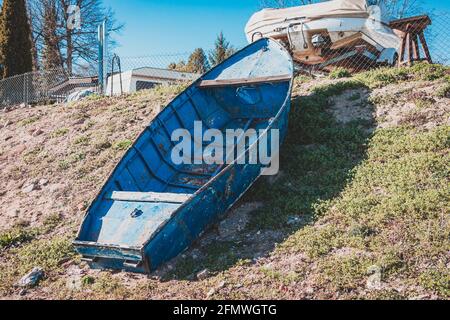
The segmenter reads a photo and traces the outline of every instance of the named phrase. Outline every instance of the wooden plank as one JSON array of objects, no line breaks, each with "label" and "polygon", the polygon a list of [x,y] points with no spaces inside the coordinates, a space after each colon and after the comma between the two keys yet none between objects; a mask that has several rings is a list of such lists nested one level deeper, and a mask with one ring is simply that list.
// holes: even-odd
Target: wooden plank
[{"label": "wooden plank", "polygon": [[406,36],[402,38],[401,46],[400,49],[400,53],[398,62],[398,66],[400,66],[402,65],[405,53],[406,43]]},{"label": "wooden plank", "polygon": [[413,56],[415,61],[419,61],[420,60],[420,56],[418,40],[418,36],[419,35],[415,34],[413,36]]},{"label": "wooden plank", "polygon": [[396,29],[404,31],[408,30],[407,29],[408,24],[412,24],[416,32],[417,31],[418,32],[425,29],[427,26],[431,24],[431,20],[428,15],[423,15],[421,16],[411,17],[402,19],[394,20],[389,23],[389,25],[392,29]]},{"label": "wooden plank", "polygon": [[221,87],[228,86],[235,86],[251,84],[268,83],[277,82],[290,81],[292,76],[287,74],[285,75],[276,76],[262,77],[251,78],[245,79],[246,78],[238,79],[214,80],[204,80],[199,83],[197,87],[201,88]]},{"label": "wooden plank", "polygon": [[427,60],[431,65],[432,61],[432,60],[430,52],[424,35],[423,31],[419,33],[420,42],[421,42],[424,53]]},{"label": "wooden plank", "polygon": [[412,63],[413,59],[412,46],[413,48],[412,41],[412,36],[410,32],[408,32],[406,36],[406,41],[408,49],[407,62],[408,65],[410,66]]},{"label": "wooden plank", "polygon": [[187,194],[161,193],[149,192],[132,192],[112,191],[104,197],[109,200],[121,201],[138,202],[154,202],[177,203],[183,203],[187,201],[193,195]]}]

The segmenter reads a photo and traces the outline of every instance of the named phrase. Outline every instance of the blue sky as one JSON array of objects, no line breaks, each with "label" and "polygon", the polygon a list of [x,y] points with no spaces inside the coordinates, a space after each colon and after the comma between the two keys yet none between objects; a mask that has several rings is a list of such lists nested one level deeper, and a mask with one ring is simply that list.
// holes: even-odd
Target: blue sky
[{"label": "blue sky", "polygon": [[122,56],[134,56],[164,53],[177,53],[188,52],[198,47],[211,48],[218,33],[223,31],[228,40],[235,46],[240,47],[246,45],[244,27],[251,14],[259,9],[259,0],[125,0],[104,0],[105,5],[109,6],[115,11],[117,19],[125,24],[125,29],[116,38],[121,46],[115,50]]},{"label": "blue sky", "polygon": [[[121,46],[115,50],[122,56],[137,56],[166,53],[178,53],[189,52],[198,47],[202,47],[206,49],[212,48],[216,36],[221,30],[234,46],[239,47],[246,45],[244,30],[245,24],[251,15],[260,8],[260,0],[104,0],[105,5],[110,7],[115,11],[117,19],[125,24],[125,29],[116,38]],[[450,11],[450,0],[425,0],[427,10],[433,9],[438,12],[443,10]]]}]

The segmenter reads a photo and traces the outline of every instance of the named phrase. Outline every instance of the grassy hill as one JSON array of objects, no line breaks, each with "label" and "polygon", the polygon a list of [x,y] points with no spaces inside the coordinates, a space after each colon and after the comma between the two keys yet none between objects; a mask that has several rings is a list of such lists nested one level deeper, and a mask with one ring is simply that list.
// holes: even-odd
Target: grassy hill
[{"label": "grassy hill", "polygon": [[[209,231],[188,251],[151,276],[91,270],[77,256],[70,244],[83,217],[83,213],[115,165],[140,132],[156,114],[183,86],[160,88],[120,98],[93,97],[75,104],[13,109],[0,113],[0,268],[0,296],[33,299],[69,298],[210,299],[222,298],[325,299],[444,299],[450,296],[449,146],[450,130],[450,73],[448,69],[435,65],[420,64],[410,68],[374,70],[348,78],[339,78],[346,73],[336,73],[330,78],[316,79],[300,76],[296,79],[288,138],[282,150],[281,171],[279,176],[261,179],[230,213],[227,219]],[[36,265],[45,269],[45,279],[35,288],[23,291],[13,285]],[[196,274],[206,269],[205,276],[198,280]]]}]

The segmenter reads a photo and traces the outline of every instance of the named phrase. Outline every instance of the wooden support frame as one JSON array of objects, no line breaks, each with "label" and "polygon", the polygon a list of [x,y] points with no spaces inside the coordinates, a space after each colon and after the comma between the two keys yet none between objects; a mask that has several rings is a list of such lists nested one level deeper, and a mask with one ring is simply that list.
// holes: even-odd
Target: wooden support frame
[{"label": "wooden support frame", "polygon": [[[401,39],[401,44],[399,53],[398,64],[399,66],[404,64],[411,65],[416,61],[426,60],[427,62],[432,63],[432,59],[426,40],[424,33],[425,29],[432,23],[430,18],[425,15],[423,16],[419,16],[396,20],[392,21],[389,25]],[[422,47],[425,58],[421,58],[420,44]]]}]

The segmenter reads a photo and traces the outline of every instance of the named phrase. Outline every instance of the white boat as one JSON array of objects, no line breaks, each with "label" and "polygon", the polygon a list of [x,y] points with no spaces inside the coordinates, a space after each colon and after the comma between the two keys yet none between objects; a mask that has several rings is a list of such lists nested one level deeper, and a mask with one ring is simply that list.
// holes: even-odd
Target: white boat
[{"label": "white boat", "polygon": [[247,24],[245,30],[248,42],[252,42],[264,37],[276,39],[282,42],[290,49],[295,61],[300,64],[325,68],[332,65],[336,65],[343,61],[356,56],[366,59],[370,63],[384,63],[393,65],[397,60],[401,44],[401,40],[383,20],[383,12],[378,6],[371,6],[372,0],[333,0],[314,4],[280,9],[264,9],[254,14]]}]

